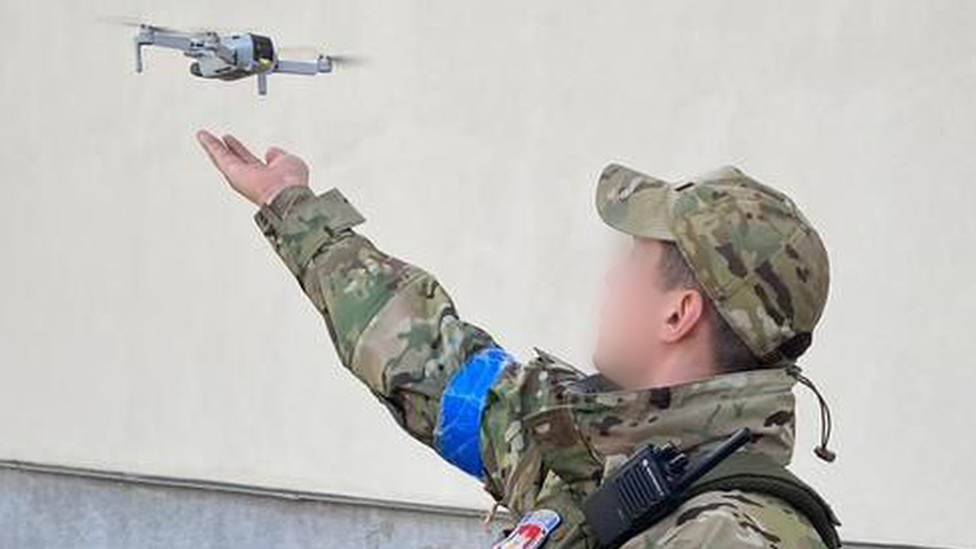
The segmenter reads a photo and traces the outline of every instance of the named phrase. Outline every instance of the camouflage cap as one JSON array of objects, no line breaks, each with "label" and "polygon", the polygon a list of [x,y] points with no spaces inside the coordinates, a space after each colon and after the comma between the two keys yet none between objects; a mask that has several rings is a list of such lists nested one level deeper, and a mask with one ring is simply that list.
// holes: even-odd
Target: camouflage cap
[{"label": "camouflage cap", "polygon": [[729,166],[673,184],[616,164],[610,164],[602,171],[596,193],[596,205],[601,218],[609,225],[627,234],[674,242],[694,272],[697,280],[722,316],[763,364],[790,362],[804,352],[811,342],[812,332],[822,313],[828,293],[829,271],[827,252],[818,234],[792,201],[784,194],[751,178],[735,167]]}]

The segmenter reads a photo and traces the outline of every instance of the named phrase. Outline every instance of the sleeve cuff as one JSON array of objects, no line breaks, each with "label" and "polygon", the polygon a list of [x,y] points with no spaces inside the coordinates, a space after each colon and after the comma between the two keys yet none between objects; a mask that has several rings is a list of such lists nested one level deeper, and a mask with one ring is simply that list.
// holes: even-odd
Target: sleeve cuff
[{"label": "sleeve cuff", "polygon": [[338,189],[333,188],[317,196],[307,186],[291,186],[280,191],[270,203],[264,204],[254,216],[255,222],[294,275],[299,276],[309,261],[323,244],[334,238],[341,232],[365,221],[364,217],[351,205]]}]

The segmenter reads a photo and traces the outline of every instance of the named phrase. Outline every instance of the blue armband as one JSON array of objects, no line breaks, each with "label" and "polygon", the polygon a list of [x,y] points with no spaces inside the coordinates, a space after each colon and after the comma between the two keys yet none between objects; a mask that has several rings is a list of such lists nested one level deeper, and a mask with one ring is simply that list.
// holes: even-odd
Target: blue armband
[{"label": "blue armband", "polygon": [[485,403],[487,392],[497,379],[504,366],[516,360],[498,345],[491,345],[480,350],[468,358],[449,379],[441,396],[440,409],[434,433],[434,447],[443,458],[468,473],[480,479],[482,475],[482,463],[480,449],[480,432],[481,416]]}]

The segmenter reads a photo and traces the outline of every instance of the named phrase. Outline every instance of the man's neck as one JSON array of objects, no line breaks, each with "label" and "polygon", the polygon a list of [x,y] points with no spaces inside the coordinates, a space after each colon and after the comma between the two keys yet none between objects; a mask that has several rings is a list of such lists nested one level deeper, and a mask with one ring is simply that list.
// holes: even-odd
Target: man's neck
[{"label": "man's neck", "polygon": [[716,374],[710,354],[702,352],[684,352],[676,351],[647,366],[644,370],[645,375],[637,384],[639,389],[671,386],[711,377]]}]

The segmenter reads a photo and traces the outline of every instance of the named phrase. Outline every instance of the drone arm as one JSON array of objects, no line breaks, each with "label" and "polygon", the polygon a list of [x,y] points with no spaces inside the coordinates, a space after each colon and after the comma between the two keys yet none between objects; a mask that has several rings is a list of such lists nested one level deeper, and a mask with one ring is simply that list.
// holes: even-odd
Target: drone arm
[{"label": "drone arm", "polygon": [[163,33],[155,33],[154,35],[152,44],[158,46],[186,51],[191,49],[192,42],[189,38],[182,36],[162,34]]},{"label": "drone arm", "polygon": [[330,58],[321,55],[317,61],[303,61],[277,60],[274,70],[276,72],[294,74],[314,75],[320,72],[331,72],[332,67]]},{"label": "drone arm", "polygon": [[143,72],[142,46],[147,45],[152,45],[186,51],[191,49],[192,43],[190,39],[186,37],[175,35],[170,35],[154,31],[142,31],[134,37],[135,57],[135,66],[136,72]]}]

